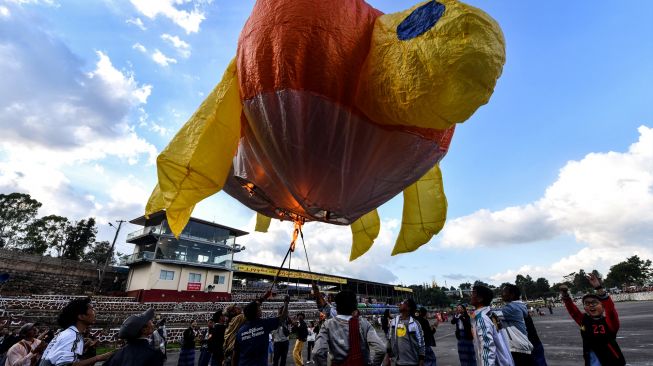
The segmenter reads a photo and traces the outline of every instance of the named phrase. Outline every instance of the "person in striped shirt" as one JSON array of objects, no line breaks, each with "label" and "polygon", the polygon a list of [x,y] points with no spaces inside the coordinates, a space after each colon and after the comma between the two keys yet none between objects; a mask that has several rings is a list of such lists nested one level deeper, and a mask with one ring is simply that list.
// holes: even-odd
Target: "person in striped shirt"
[{"label": "person in striped shirt", "polygon": [[473,314],[472,321],[477,364],[479,366],[514,366],[514,362],[507,342],[504,336],[500,331],[500,324],[496,315],[491,312],[490,305],[494,295],[491,289],[487,287],[478,285],[473,287],[470,302],[476,309]]}]

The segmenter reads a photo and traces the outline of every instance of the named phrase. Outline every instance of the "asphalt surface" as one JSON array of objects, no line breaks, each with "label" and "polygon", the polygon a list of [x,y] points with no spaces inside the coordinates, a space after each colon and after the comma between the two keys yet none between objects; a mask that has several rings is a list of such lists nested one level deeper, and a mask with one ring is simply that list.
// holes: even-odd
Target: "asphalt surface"
[{"label": "asphalt surface", "polygon": [[[625,356],[628,365],[648,365],[653,366],[653,301],[616,303],[621,325],[618,335],[618,342]],[[544,346],[546,359],[549,366],[572,366],[583,365],[582,344],[578,327],[569,316],[564,308],[554,308],[554,315],[536,316],[534,322]],[[435,337],[437,345],[434,349],[437,359],[438,366],[455,366],[459,365],[456,342],[453,325],[444,323],[439,326]],[[178,353],[170,353],[166,365],[177,365]],[[292,339],[287,360],[287,366],[293,366],[292,356],[293,342]],[[304,348],[304,357],[306,361],[306,348]],[[196,357],[200,356],[198,351]]]}]

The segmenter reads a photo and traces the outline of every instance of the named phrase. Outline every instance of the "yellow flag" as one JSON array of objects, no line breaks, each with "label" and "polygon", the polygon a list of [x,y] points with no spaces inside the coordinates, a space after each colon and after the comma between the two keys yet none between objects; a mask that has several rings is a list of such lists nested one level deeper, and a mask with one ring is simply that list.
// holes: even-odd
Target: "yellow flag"
[{"label": "yellow flag", "polygon": [[271,218],[260,213],[257,213],[255,231],[260,232],[267,232],[269,228],[271,222]]}]

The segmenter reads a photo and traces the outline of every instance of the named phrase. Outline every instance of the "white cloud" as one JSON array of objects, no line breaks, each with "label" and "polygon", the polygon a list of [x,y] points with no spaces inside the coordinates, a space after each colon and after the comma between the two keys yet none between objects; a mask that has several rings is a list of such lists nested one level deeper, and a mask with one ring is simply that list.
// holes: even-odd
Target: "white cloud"
[{"label": "white cloud", "polygon": [[626,152],[589,153],[582,160],[569,162],[561,169],[557,180],[547,188],[543,197],[535,202],[517,207],[511,207],[496,211],[480,210],[472,214],[449,221],[443,230],[441,245],[445,247],[468,247],[527,243],[552,239],[562,235],[571,235],[586,248],[545,268],[528,266],[495,275],[496,280],[513,279],[516,273],[522,272],[561,275],[576,271],[581,267],[603,269],[637,252],[646,253],[650,258],[653,245],[653,129],[642,125],[638,130],[640,135],[638,141],[632,144]]},{"label": "white cloud", "polygon": [[152,55],[153,62],[154,61],[158,64],[164,67],[166,67],[170,64],[176,64],[177,60],[173,58],[168,57],[159,50],[157,48]]},{"label": "white cloud", "polygon": [[534,203],[493,212],[480,210],[470,215],[449,221],[443,230],[442,245],[452,247],[469,247],[484,245],[523,243],[549,239],[565,233],[574,235],[577,241],[593,246],[610,247],[625,245],[653,245],[653,129],[642,125],[638,130],[640,134],[639,140],[630,146],[627,152],[590,153],[580,161],[570,161],[560,171],[557,181],[547,188],[544,197]]},{"label": "white cloud", "polygon": [[0,17],[4,17],[6,18],[10,17],[11,14],[8,8],[4,6],[0,6]]},{"label": "white cloud", "polygon": [[[124,162],[148,166],[153,172],[157,149],[128,126],[129,116],[137,107],[145,105],[152,89],[151,85],[139,84],[131,72],[117,70],[106,53],[98,51],[94,69],[88,73],[83,70],[84,63],[63,43],[21,13],[5,22],[0,22],[0,73],[3,77],[0,90],[0,192],[27,192],[44,204],[40,214],[57,214],[75,218],[87,217],[97,213],[98,202],[107,190],[125,174]],[[114,168],[116,162],[122,163],[119,169]]]},{"label": "white cloud", "polygon": [[143,45],[139,43],[135,43],[132,47],[132,49],[134,49],[140,52],[145,53],[147,52],[147,49]]},{"label": "white cloud", "polygon": [[170,130],[169,129],[158,124],[154,122],[150,122],[150,126],[149,130],[159,134],[161,136],[167,136],[170,132]]},{"label": "white cloud", "polygon": [[162,34],[161,39],[170,43],[173,47],[177,49],[177,51],[183,58],[187,58],[191,56],[190,46],[188,43],[182,40],[177,36],[173,36],[169,34]]},{"label": "white cloud", "polygon": [[133,73],[129,73],[125,74],[117,69],[113,66],[109,57],[101,51],[96,51],[99,59],[96,65],[96,69],[88,74],[90,79],[99,78],[107,89],[105,89],[113,99],[126,99],[135,104],[145,104],[151,92],[153,86],[146,84],[139,86],[134,79]]},{"label": "white cloud", "polygon": [[173,0],[159,0],[155,1],[149,0],[131,0],[131,2],[138,11],[148,18],[153,19],[160,15],[169,19],[174,23],[186,31],[187,34],[199,32],[201,22],[205,19],[205,13],[198,9],[196,4],[194,9],[190,11],[177,9],[179,5],[183,5],[185,1]]},{"label": "white cloud", "polygon": [[510,282],[514,283],[515,278],[518,274],[529,275],[534,278],[543,277],[555,282],[561,282],[565,276],[580,269],[590,272],[596,269],[605,276],[608,272],[611,266],[632,256],[637,255],[641,258],[653,258],[653,252],[650,248],[634,246],[626,246],[618,248],[583,248],[579,252],[563,258],[547,266],[542,266],[524,265],[516,269],[510,269],[493,275],[489,278],[497,284],[505,282]]},{"label": "white cloud", "polygon": [[136,26],[140,29],[144,31],[147,30],[147,29],[141,19],[137,17],[137,18],[128,19],[126,22],[126,23],[135,25]]},{"label": "white cloud", "polygon": [[[314,222],[307,223],[303,229],[311,270],[315,272],[340,275],[388,283],[397,281],[397,276],[386,267],[396,262],[396,257],[390,257],[398,226],[398,221],[394,220],[382,221],[380,234],[369,252],[353,262],[349,262],[349,258],[351,246],[351,232],[349,226],[340,226]],[[249,261],[279,266],[289,246],[293,229],[293,223],[273,220],[268,233],[253,232],[254,218],[250,222],[250,234],[246,239],[245,245],[247,249],[237,256],[237,260]],[[298,239],[295,251],[292,256],[291,268],[306,270],[308,269],[302,244]]]}]

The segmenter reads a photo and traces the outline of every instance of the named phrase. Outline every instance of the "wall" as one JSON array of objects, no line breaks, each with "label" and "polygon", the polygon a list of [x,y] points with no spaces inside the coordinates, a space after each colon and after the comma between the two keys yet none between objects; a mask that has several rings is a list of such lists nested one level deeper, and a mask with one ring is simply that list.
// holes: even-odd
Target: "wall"
[{"label": "wall", "polygon": [[615,302],[626,301],[642,301],[653,300],[653,292],[649,291],[650,292],[625,293],[615,294],[610,295]]},{"label": "wall", "polygon": [[[166,301],[223,301],[229,297],[228,291],[232,280],[232,272],[210,268],[186,266],[175,264],[151,262],[148,262],[132,266],[129,278],[128,293],[141,301],[151,301],[155,302]],[[189,273],[197,273],[201,275],[200,290],[188,291]],[[174,280],[160,280],[161,269],[174,272]],[[213,284],[214,276],[225,276],[224,284]],[[209,293],[207,285],[215,285]]]},{"label": "wall", "polygon": [[[102,267],[89,263],[57,258],[26,254],[21,251],[4,249],[0,249],[0,273],[9,273],[10,278],[2,287],[2,295],[39,294],[72,294],[77,295],[94,291]],[[100,292],[124,291],[128,274],[126,268],[116,267],[108,267]]]},{"label": "wall", "polygon": [[148,284],[150,277],[150,265],[146,261],[146,263],[135,265],[131,267],[128,280],[127,291],[142,289],[149,289]]}]

